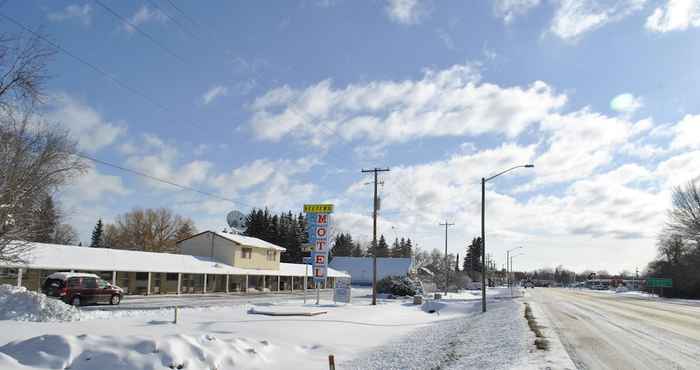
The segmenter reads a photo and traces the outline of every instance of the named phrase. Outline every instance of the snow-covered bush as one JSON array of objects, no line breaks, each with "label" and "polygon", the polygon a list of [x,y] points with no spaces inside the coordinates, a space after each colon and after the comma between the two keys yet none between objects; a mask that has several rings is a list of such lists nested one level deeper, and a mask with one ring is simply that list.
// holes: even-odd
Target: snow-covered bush
[{"label": "snow-covered bush", "polygon": [[377,289],[379,293],[391,294],[397,296],[412,296],[424,293],[419,282],[413,280],[406,276],[388,276],[377,282]]},{"label": "snow-covered bush", "polygon": [[45,322],[48,321],[73,321],[79,319],[80,313],[75,307],[66,304],[59,300],[50,298],[43,294],[30,291],[24,287],[20,287],[4,284],[0,286],[0,320],[37,321]]}]

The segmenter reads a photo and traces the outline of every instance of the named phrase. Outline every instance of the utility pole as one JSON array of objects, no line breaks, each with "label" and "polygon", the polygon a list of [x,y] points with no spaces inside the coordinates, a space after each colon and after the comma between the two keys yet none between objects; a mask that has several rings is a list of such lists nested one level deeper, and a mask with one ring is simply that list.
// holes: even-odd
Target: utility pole
[{"label": "utility pole", "polygon": [[448,227],[456,224],[452,223],[448,223],[446,219],[445,223],[438,224],[441,226],[445,226],[445,254],[444,258],[445,264],[445,298],[447,295],[448,291],[449,275],[450,269],[448,263],[448,257],[447,246],[448,248],[447,239]]},{"label": "utility pole", "polygon": [[388,168],[381,169],[375,167],[374,169],[362,170],[361,173],[367,173],[374,172],[374,186],[373,219],[373,273],[372,282],[373,280],[372,289],[372,305],[376,305],[377,291],[377,258],[376,254],[377,248],[377,221],[378,199],[377,193],[378,177],[378,172],[387,172],[391,170]]}]

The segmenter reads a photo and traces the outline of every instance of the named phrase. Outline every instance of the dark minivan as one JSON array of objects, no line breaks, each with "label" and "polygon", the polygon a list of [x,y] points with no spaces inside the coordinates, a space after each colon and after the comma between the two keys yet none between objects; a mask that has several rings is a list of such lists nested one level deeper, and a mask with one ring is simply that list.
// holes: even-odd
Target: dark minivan
[{"label": "dark minivan", "polygon": [[108,303],[114,305],[119,305],[123,293],[122,289],[107,282],[93,274],[83,273],[59,272],[48,276],[42,287],[42,292],[48,296],[60,299],[66,303],[78,306],[87,304]]}]

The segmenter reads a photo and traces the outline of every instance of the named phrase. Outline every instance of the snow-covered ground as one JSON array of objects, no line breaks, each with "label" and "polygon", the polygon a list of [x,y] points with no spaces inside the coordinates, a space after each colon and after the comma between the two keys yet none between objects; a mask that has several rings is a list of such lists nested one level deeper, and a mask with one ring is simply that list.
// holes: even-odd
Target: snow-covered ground
[{"label": "snow-covered ground", "polygon": [[[178,324],[173,323],[174,309],[111,311],[84,311],[65,306],[49,315],[23,316],[17,313],[31,301],[42,300],[40,295],[24,291],[11,291],[13,304],[0,306],[14,312],[14,321],[9,313],[0,322],[0,369],[143,369],[176,368],[191,369],[228,368],[261,369],[281,368],[296,369],[327,369],[328,355],[333,354],[340,368],[431,368],[439,365],[444,368],[522,368],[528,366],[530,345],[520,303],[501,298],[510,294],[503,289],[489,290],[489,312],[482,316],[479,292],[455,293],[440,301],[428,301],[422,306],[413,305],[410,299],[380,299],[377,306],[369,306],[369,289],[355,289],[352,304],[336,304],[324,299],[319,306],[296,299],[180,309]],[[252,312],[308,312],[321,310],[327,313],[316,316],[264,316]]]}]

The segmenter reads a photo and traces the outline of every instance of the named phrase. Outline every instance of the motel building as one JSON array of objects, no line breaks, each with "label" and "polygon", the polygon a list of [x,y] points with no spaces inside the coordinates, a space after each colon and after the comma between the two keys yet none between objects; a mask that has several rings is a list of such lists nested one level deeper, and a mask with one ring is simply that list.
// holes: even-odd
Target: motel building
[{"label": "motel building", "polygon": [[[0,284],[23,286],[32,291],[38,291],[46,278],[52,273],[70,271],[92,273],[124,289],[124,294],[137,295],[273,292],[303,290],[306,284],[307,289],[315,289],[311,265],[280,263],[280,256],[286,249],[257,238],[223,232],[205,231],[176,243],[180,254],[146,252],[127,250],[34,243],[24,258],[27,262],[23,265],[0,263]],[[319,288],[333,288],[337,278],[350,278],[348,274],[329,268],[326,283]]]}]

